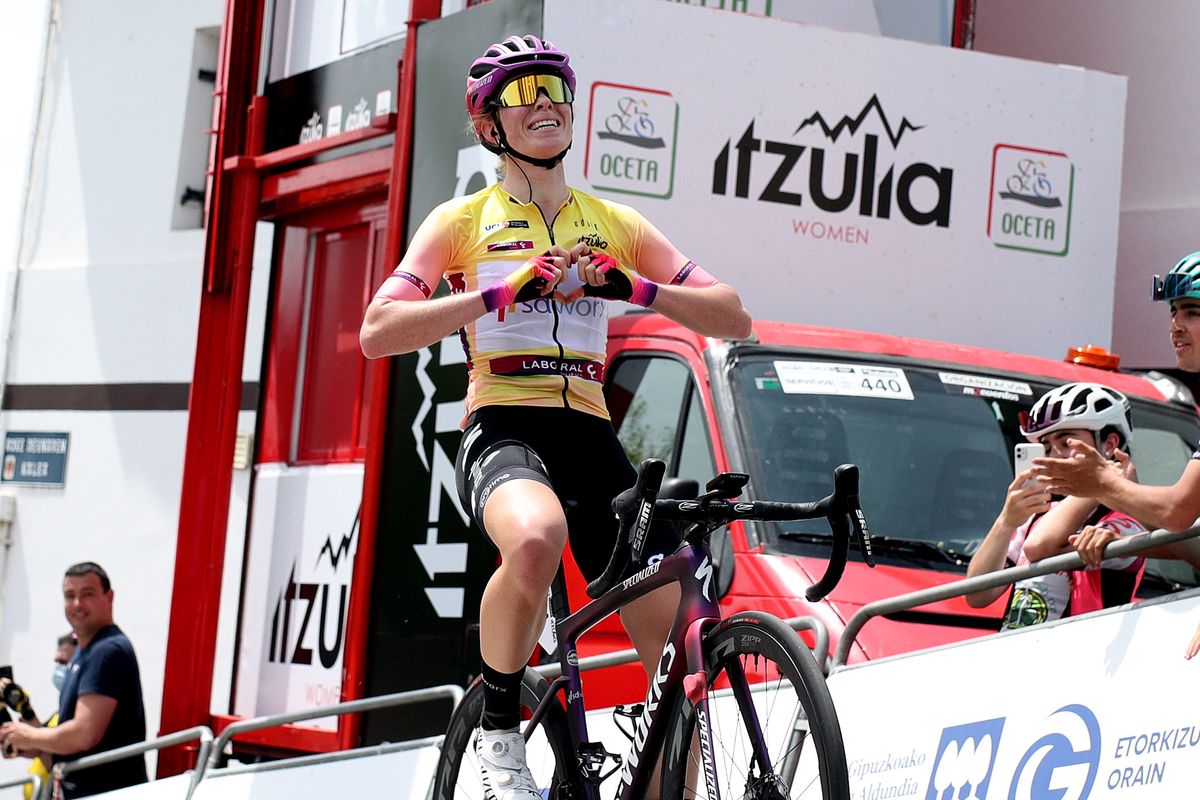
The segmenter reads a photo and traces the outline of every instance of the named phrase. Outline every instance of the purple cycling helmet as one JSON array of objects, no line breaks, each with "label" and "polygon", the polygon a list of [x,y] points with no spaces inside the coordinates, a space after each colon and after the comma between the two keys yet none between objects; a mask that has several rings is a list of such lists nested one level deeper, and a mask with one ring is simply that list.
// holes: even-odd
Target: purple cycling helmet
[{"label": "purple cycling helmet", "polygon": [[[483,55],[474,61],[467,73],[465,103],[475,132],[482,145],[493,153],[512,156],[531,164],[549,169],[560,163],[570,148],[570,144],[552,158],[538,158],[519,152],[511,147],[492,105],[492,100],[500,88],[511,78],[528,73],[549,73],[558,75],[566,82],[573,96],[576,89],[576,75],[569,65],[569,56],[550,42],[531,35],[509,37],[488,47]],[[484,127],[489,121],[497,128],[497,143],[489,142],[484,135]]]},{"label": "purple cycling helmet", "polygon": [[561,75],[574,95],[576,86],[575,73],[569,65],[569,55],[556,48],[552,42],[544,41],[533,35],[512,36],[487,48],[484,54],[473,62],[467,75],[465,103],[469,114],[476,117],[489,111],[489,104],[496,91],[510,78],[516,75],[532,72],[548,72]]}]

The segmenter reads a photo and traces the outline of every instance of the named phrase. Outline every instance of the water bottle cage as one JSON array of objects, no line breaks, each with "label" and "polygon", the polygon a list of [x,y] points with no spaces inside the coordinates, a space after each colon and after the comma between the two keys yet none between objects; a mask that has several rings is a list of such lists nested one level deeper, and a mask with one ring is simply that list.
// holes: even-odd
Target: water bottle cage
[{"label": "water bottle cage", "polygon": [[638,703],[631,706],[618,705],[613,708],[613,721],[618,730],[629,740],[633,742],[634,734],[632,723],[628,730],[620,720],[621,716],[630,720],[635,720],[642,715],[644,708],[644,703]]},{"label": "water bottle cage", "polygon": [[[581,775],[584,781],[592,785],[597,786],[617,771],[622,766],[622,760],[619,755],[609,752],[605,749],[602,743],[596,742],[584,742],[579,747],[577,756]],[[613,763],[612,767],[604,772],[605,763],[611,759]]]}]

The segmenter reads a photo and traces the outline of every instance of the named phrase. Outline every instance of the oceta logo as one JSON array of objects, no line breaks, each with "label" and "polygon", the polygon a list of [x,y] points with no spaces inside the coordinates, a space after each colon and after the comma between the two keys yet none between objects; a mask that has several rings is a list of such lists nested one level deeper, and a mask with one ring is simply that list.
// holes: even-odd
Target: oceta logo
[{"label": "oceta logo", "polygon": [[[734,197],[750,198],[752,184],[761,186],[756,199],[803,207],[807,201],[824,212],[839,213],[854,209],[860,216],[887,219],[896,212],[913,225],[949,226],[953,175],[953,169],[924,162],[900,164],[886,151],[889,143],[892,153],[906,133],[919,131],[925,126],[913,125],[905,116],[895,126],[885,113],[877,96],[873,96],[854,117],[844,116],[831,126],[819,110],[799,124],[792,136],[811,135],[810,127],[824,135],[818,138],[819,145],[763,139],[756,135],[753,119],[737,141],[728,140],[714,161],[712,193],[726,196],[732,190]],[[887,142],[881,146],[879,133],[864,133],[860,141],[853,138],[867,120],[876,120]],[[851,145],[832,147],[845,132]]]}]

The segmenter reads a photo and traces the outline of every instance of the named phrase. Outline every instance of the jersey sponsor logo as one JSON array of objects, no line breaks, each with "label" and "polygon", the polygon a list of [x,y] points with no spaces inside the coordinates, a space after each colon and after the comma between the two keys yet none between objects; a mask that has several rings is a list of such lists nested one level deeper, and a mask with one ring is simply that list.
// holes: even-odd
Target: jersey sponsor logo
[{"label": "jersey sponsor logo", "polygon": [[609,242],[597,233],[587,233],[579,237],[579,242],[587,245],[592,248],[607,250]]},{"label": "jersey sponsor logo", "polygon": [[392,273],[392,276],[406,281],[414,286],[428,299],[432,294],[432,290],[428,284],[417,275],[398,269]]},{"label": "jersey sponsor logo", "polygon": [[603,382],[605,367],[603,363],[587,359],[561,358],[546,356],[513,355],[493,358],[489,363],[492,375],[515,376],[561,376],[577,378],[597,382]]},{"label": "jersey sponsor logo", "polygon": [[695,262],[690,259],[678,272],[671,281],[671,284],[676,285],[682,285],[697,266]]},{"label": "jersey sponsor logo", "polygon": [[525,220],[507,220],[488,224],[483,227],[483,233],[488,234],[500,229],[509,228],[529,228],[529,223]]},{"label": "jersey sponsor logo", "polygon": [[534,242],[526,240],[512,240],[514,241],[492,243],[487,245],[487,252],[499,252],[523,250],[532,250],[534,247]]}]

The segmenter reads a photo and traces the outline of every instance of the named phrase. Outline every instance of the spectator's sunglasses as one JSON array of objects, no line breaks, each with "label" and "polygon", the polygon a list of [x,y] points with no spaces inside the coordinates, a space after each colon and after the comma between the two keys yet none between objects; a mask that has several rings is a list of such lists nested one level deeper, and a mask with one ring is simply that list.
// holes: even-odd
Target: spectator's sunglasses
[{"label": "spectator's sunglasses", "polygon": [[503,85],[493,100],[493,105],[500,107],[516,107],[532,105],[536,103],[539,93],[544,91],[552,103],[568,103],[573,101],[573,93],[565,80],[556,74],[527,74],[513,79]]},{"label": "spectator's sunglasses", "polygon": [[1193,277],[1180,273],[1169,273],[1163,278],[1158,275],[1154,276],[1152,295],[1152,301],[1158,301],[1171,300],[1185,296],[1192,290]]}]

